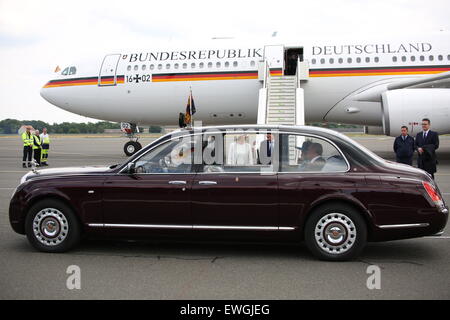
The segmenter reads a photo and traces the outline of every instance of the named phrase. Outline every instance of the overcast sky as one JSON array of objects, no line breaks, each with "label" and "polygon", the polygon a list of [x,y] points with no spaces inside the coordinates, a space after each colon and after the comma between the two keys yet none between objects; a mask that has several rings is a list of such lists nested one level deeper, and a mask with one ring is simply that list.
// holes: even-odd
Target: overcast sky
[{"label": "overcast sky", "polygon": [[277,0],[269,1],[228,0],[222,1],[171,0],[167,1],[96,0],[82,1],[51,0],[45,1],[0,0],[0,120],[7,118],[44,120],[50,123],[68,121],[84,122],[93,120],[64,111],[50,104],[40,97],[39,90],[53,75],[55,67],[79,56],[103,57],[107,53],[130,50],[136,51],[188,43],[200,43],[213,37],[232,37],[244,39],[262,39],[270,37],[275,30],[279,37],[294,39],[300,44],[302,37],[345,38],[353,36],[363,39],[372,36],[388,36],[394,33],[408,35],[445,30],[450,31],[450,0],[356,0],[340,1],[336,0],[288,1]]}]

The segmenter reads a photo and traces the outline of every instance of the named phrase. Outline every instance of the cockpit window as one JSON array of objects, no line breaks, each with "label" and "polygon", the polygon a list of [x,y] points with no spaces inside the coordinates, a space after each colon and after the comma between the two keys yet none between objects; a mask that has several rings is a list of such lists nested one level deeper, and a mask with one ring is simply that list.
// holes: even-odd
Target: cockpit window
[{"label": "cockpit window", "polygon": [[67,75],[69,71],[69,67],[68,67],[64,69],[61,74],[63,75]]},{"label": "cockpit window", "polygon": [[72,66],[73,67],[70,67],[69,75],[73,75],[76,74],[76,67]]}]

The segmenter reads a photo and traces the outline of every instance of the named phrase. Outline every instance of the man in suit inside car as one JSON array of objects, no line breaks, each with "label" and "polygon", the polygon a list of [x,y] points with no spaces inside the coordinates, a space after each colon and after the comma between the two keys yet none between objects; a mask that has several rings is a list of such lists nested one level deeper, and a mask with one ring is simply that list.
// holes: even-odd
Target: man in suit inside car
[{"label": "man in suit inside car", "polygon": [[426,171],[434,178],[434,174],[437,170],[436,169],[437,160],[436,155],[436,151],[439,147],[439,138],[438,133],[430,130],[430,121],[427,117],[422,120],[422,127],[423,131],[418,133],[415,140],[415,148],[418,152],[418,167]]}]

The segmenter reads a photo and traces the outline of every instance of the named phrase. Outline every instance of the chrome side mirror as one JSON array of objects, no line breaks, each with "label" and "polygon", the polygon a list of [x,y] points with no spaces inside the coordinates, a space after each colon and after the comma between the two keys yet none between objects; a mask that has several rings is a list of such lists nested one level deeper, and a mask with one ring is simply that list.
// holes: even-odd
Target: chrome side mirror
[{"label": "chrome side mirror", "polygon": [[133,162],[131,162],[127,164],[127,170],[128,174],[135,174],[135,163]]}]

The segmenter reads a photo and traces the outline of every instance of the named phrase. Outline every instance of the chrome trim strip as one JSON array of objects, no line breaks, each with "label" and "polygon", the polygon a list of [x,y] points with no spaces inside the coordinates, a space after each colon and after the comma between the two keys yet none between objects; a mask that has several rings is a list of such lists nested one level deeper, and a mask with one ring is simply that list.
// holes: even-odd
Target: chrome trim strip
[{"label": "chrome trim strip", "polygon": [[403,228],[407,228],[424,227],[428,227],[429,225],[429,223],[415,223],[413,224],[403,224],[385,225],[379,225],[379,228],[384,229],[388,229]]},{"label": "chrome trim strip", "polygon": [[276,230],[285,231],[290,231],[296,229],[293,227],[260,226],[232,226],[198,225],[175,225],[153,224],[98,224],[94,223],[92,224],[88,224],[89,227],[112,228],[138,228],[161,229],[159,228],[168,229],[187,229],[210,230],[246,230],[269,231],[278,231]]},{"label": "chrome trim strip", "polygon": [[90,227],[114,228],[160,228],[179,229],[192,229],[192,225],[174,225],[154,224],[110,224],[106,223],[108,224],[89,224]]}]

